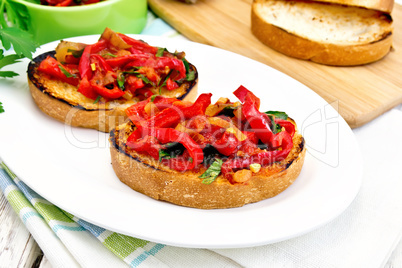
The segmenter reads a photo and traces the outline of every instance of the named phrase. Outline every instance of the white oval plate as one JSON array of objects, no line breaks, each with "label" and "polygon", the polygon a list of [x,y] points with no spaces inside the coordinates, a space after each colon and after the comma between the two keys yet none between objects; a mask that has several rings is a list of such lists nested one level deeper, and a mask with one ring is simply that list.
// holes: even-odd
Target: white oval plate
[{"label": "white oval plate", "polygon": [[[199,93],[213,92],[213,102],[220,96],[236,100],[232,93],[240,85],[244,85],[262,99],[261,110],[278,110],[287,112],[296,122],[306,141],[307,153],[303,169],[298,179],[284,192],[273,198],[239,208],[212,210],[192,209],[154,200],[132,190],[120,182],[115,175],[110,162],[108,135],[89,129],[72,128],[45,115],[35,105],[28,90],[26,76],[27,60],[15,65],[16,71],[20,73],[19,77],[1,82],[1,100],[6,111],[0,114],[0,154],[5,163],[31,188],[57,206],[89,222],[113,231],[143,239],[175,246],[205,248],[230,248],[262,245],[289,239],[311,231],[334,219],[346,209],[358,193],[362,178],[361,156],[353,133],[342,118],[332,106],[336,107],[336,102],[330,105],[310,89],[286,75],[267,66],[242,56],[216,48],[186,41],[156,37],[132,35],[133,37],[145,40],[152,45],[166,47],[171,51],[185,51],[188,60],[199,69]],[[70,39],[86,43],[94,43],[99,36],[87,36]],[[55,49],[57,42],[41,46],[36,54]]]}]

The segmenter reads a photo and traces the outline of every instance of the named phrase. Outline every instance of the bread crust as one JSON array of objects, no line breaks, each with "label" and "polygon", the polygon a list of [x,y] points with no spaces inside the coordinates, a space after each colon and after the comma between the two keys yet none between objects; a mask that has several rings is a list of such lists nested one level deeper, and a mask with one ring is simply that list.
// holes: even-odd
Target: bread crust
[{"label": "bread crust", "polygon": [[183,206],[202,209],[218,209],[238,207],[276,196],[290,186],[300,174],[304,161],[306,150],[303,137],[297,131],[293,139],[294,143],[292,151],[284,161],[263,168],[257,173],[253,174],[252,178],[246,182],[232,184],[221,175],[211,184],[203,184],[199,177],[204,171],[192,172],[194,171],[179,172],[168,168],[150,157],[136,153],[125,146],[125,141],[132,126],[128,123],[120,126],[110,132],[110,149],[112,166],[119,180],[131,188],[154,199],[164,201]]},{"label": "bread crust", "polygon": [[307,60],[326,65],[341,66],[351,66],[368,64],[379,60],[386,56],[390,51],[392,47],[392,31],[385,32],[379,40],[372,42],[361,44],[341,44],[325,43],[312,40],[296,35],[274,25],[269,23],[258,14],[256,3],[260,1],[254,1],[251,14],[251,31],[261,42],[275,50],[289,56],[300,59]]},{"label": "bread crust", "polygon": [[319,2],[324,2],[349,6],[363,7],[369,9],[377,10],[388,13],[389,14],[392,12],[394,4],[394,0],[314,0],[312,1]]},{"label": "bread crust", "polygon": [[[111,108],[99,105],[94,107],[86,108],[81,103],[72,103],[62,98],[56,97],[48,93],[47,87],[44,83],[44,79],[48,79],[38,73],[37,70],[39,63],[49,55],[54,55],[54,52],[47,52],[37,57],[29,63],[27,72],[29,89],[34,100],[37,106],[46,114],[61,122],[74,127],[78,127],[94,129],[104,132],[110,132],[112,129],[126,121],[127,117],[124,110],[130,105],[135,103],[135,101],[122,103]],[[190,82],[187,92],[179,99],[192,101],[197,95],[198,74],[196,73],[196,79]],[[62,82],[54,83],[61,88],[72,86]],[[190,68],[196,71],[195,66],[190,64]],[[94,102],[88,98],[89,106]],[[75,90],[74,94],[81,95]]]}]

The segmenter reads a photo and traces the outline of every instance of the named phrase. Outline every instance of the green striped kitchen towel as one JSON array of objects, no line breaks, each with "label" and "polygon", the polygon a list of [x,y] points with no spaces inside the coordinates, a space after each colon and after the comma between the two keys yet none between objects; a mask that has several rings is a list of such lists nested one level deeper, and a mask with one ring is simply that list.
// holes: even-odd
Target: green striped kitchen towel
[{"label": "green striped kitchen towel", "polygon": [[5,196],[43,251],[51,264],[55,267],[125,267],[129,266],[134,267],[191,267],[195,266],[200,267],[239,267],[228,259],[209,250],[203,249],[190,249],[174,247],[143,240],[113,232],[87,222],[72,215],[52,204],[32,190],[1,162],[0,175],[0,186]]}]

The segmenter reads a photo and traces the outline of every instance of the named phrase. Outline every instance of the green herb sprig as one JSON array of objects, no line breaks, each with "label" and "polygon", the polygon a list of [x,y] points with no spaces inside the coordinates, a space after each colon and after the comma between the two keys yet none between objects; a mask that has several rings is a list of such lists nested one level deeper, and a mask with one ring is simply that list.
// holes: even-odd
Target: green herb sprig
[{"label": "green herb sprig", "polygon": [[198,177],[203,179],[202,182],[204,184],[210,184],[214,181],[215,181],[221,172],[221,169],[223,162],[221,159],[216,158],[215,160],[205,172],[200,176]]},{"label": "green herb sprig", "polygon": [[[12,71],[3,70],[5,67],[18,62],[23,58],[27,58],[32,59],[33,53],[39,45],[34,40],[32,35],[27,32],[28,27],[28,14],[25,8],[18,7],[18,5],[9,0],[0,0],[0,40],[2,47],[0,50],[0,78],[11,78],[17,76],[18,74]],[[12,47],[15,53],[5,55],[5,51],[9,51]],[[1,105],[0,107],[0,113],[5,111],[4,110]]]}]

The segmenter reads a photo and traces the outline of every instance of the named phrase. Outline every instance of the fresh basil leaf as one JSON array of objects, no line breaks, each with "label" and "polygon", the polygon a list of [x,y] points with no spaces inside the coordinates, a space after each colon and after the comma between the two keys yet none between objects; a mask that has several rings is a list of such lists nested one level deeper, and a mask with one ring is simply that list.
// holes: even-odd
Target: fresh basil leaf
[{"label": "fresh basil leaf", "polygon": [[288,119],[288,115],[284,112],[278,111],[269,111],[265,112],[266,114],[275,116],[277,118],[286,120]]},{"label": "fresh basil leaf", "polygon": [[164,159],[169,159],[171,158],[170,153],[162,149],[160,149],[159,152],[159,162],[163,161],[161,160]]},{"label": "fresh basil leaf", "polygon": [[166,48],[163,48],[159,47],[155,55],[157,57],[162,57],[165,51],[167,51]]},{"label": "fresh basil leaf", "polygon": [[159,160],[160,162],[162,158],[167,159],[174,158],[180,155],[182,155],[185,150],[185,149],[184,145],[178,142],[170,142],[172,143],[167,143],[164,147],[164,149],[160,149],[159,152]]},{"label": "fresh basil leaf", "polygon": [[125,87],[124,85],[125,83],[125,77],[123,73],[120,73],[117,77],[117,79],[116,80],[119,88],[124,91]]},{"label": "fresh basil leaf", "polygon": [[202,183],[206,184],[210,184],[214,181],[215,181],[221,172],[221,169],[223,162],[221,159],[216,158],[215,160],[210,166],[199,178],[203,178]]},{"label": "fresh basil leaf", "polygon": [[62,73],[68,78],[75,78],[78,77],[74,74],[69,73],[63,66],[59,64],[58,66]]},{"label": "fresh basil leaf", "polygon": [[268,116],[271,122],[271,130],[273,134],[276,134],[280,132],[281,131],[281,127],[277,124],[275,122],[275,116],[274,116],[270,114],[268,114]]},{"label": "fresh basil leaf", "polygon": [[1,101],[0,103],[0,113],[3,113],[5,111],[3,107]]},{"label": "fresh basil leaf", "polygon": [[232,118],[233,116],[234,118],[234,111],[238,109],[239,107],[239,106],[237,107],[231,106],[227,106],[223,108],[218,114],[218,115],[222,115],[227,116]]},{"label": "fresh basil leaf", "polygon": [[[174,71],[172,70],[171,69],[164,79],[162,83],[162,84],[157,85],[159,86],[159,95],[161,95],[161,88],[164,86],[166,86],[167,81],[172,73]],[[162,81],[161,79],[160,83]]]},{"label": "fresh basil leaf", "polygon": [[147,83],[145,84],[149,84],[153,85],[153,84],[145,75],[141,74],[137,75],[137,77],[143,80],[143,82]]},{"label": "fresh basil leaf", "polygon": [[195,71],[189,71],[186,75],[186,80],[189,81],[193,81],[195,78]]},{"label": "fresh basil leaf", "polygon": [[152,95],[150,101],[153,102],[158,95],[154,94],[156,95]]},{"label": "fresh basil leaf", "polygon": [[193,81],[195,78],[195,71],[190,71],[190,69],[189,62],[184,58],[181,59],[185,67],[186,73],[186,80],[189,81]]}]

